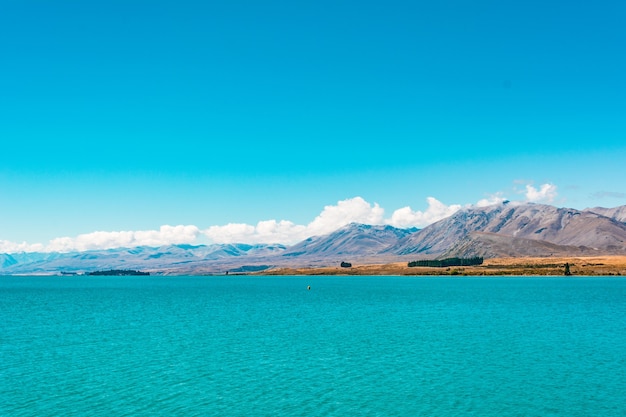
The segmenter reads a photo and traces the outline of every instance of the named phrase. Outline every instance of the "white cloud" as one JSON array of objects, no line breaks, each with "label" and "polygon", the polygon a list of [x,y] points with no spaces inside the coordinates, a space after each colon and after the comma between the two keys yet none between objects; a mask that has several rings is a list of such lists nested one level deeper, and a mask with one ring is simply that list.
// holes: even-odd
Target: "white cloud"
[{"label": "white cloud", "polygon": [[325,206],[323,211],[307,226],[307,231],[313,235],[317,235],[329,233],[352,222],[368,224],[383,224],[384,220],[384,209],[377,204],[372,205],[360,197],[356,197],[349,199],[339,201],[336,206]]},{"label": "white cloud", "polygon": [[40,244],[29,244],[25,242],[20,243],[16,243],[5,240],[0,240],[0,253],[8,253],[31,252],[37,252],[44,251],[45,249],[44,245]]},{"label": "white cloud", "polygon": [[268,220],[258,222],[256,226],[245,224],[238,224],[233,223],[222,226],[213,226],[202,232],[205,235],[215,243],[290,243],[295,240],[304,235],[305,226],[297,225],[289,221],[284,221]]},{"label": "white cloud", "polygon": [[73,238],[69,237],[63,237],[54,239],[46,246],[45,251],[52,252],[86,251],[87,250],[108,249],[120,247],[153,246],[159,246],[171,244],[190,243],[194,241],[199,234],[199,230],[196,226],[190,225],[182,225],[174,226],[164,225],[158,230],[134,231],[119,231],[109,232],[99,231],[91,233],[79,235]]},{"label": "white cloud", "polygon": [[449,206],[432,197],[427,197],[428,207],[425,211],[414,211],[408,206],[395,211],[389,219],[384,218],[384,209],[375,203],[371,204],[359,196],[354,198],[338,201],[336,205],[325,206],[321,213],[311,222],[306,225],[298,225],[286,220],[278,221],[274,220],[260,221],[256,226],[245,224],[229,224],[222,226],[212,226],[202,232],[212,241],[216,243],[234,243],[238,242],[255,243],[279,243],[292,244],[312,236],[328,234],[350,223],[360,223],[376,225],[388,224],[399,228],[418,227],[423,227],[449,216],[463,207],[457,204]]},{"label": "white cloud", "polygon": [[[458,204],[447,205],[433,197],[427,197],[428,208],[424,211],[414,211],[408,206],[395,210],[389,219],[384,217],[385,210],[376,203],[372,204],[360,197],[356,197],[339,201],[334,205],[325,206],[321,213],[306,225],[299,225],[287,220],[268,220],[260,221],[255,225],[232,223],[224,225],[215,225],[203,230],[193,225],[161,226],[159,230],[96,232],[70,237],[62,237],[51,240],[47,245],[38,244],[16,243],[0,240],[0,253],[33,252],[37,251],[54,252],[79,251],[141,246],[159,246],[171,244],[194,243],[199,237],[205,237],[215,243],[274,243],[293,244],[312,236],[328,234],[352,222],[376,225],[386,224],[401,228],[418,227],[422,228],[451,215],[464,207],[472,207]],[[531,202],[552,202],[557,195],[556,186],[552,184],[543,184],[538,189],[530,185],[526,185],[525,198]],[[477,202],[474,206],[481,207],[501,203],[506,199],[498,193]]]},{"label": "white cloud", "polygon": [[311,222],[307,225],[298,225],[290,221],[284,220],[279,221],[273,220],[259,221],[256,226],[245,224],[229,224],[222,226],[212,226],[202,232],[215,243],[234,243],[238,242],[253,243],[284,243],[289,244],[298,242],[311,236],[327,234],[341,227],[353,222],[371,224],[383,224],[384,210],[377,204],[372,205],[360,197],[340,201],[335,205],[325,206],[322,212]]},{"label": "white cloud", "polygon": [[475,205],[477,207],[485,207],[496,204],[500,204],[507,200],[499,193],[496,194],[492,195],[487,198],[479,200]]},{"label": "white cloud", "polygon": [[545,202],[550,203],[556,198],[557,194],[557,187],[553,184],[548,183],[540,185],[539,190],[533,186],[529,184],[526,185],[526,190],[525,197],[528,202]]},{"label": "white cloud", "polygon": [[433,197],[427,197],[428,207],[425,212],[419,211],[414,211],[408,206],[394,211],[391,218],[386,223],[399,228],[418,227],[423,227],[449,216],[453,214],[461,208],[461,205],[452,205],[448,206]]}]

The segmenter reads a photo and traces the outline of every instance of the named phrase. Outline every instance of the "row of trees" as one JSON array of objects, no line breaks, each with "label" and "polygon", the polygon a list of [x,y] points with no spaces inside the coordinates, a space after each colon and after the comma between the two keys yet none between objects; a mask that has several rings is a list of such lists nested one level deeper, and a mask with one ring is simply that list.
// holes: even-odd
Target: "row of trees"
[{"label": "row of trees", "polygon": [[421,260],[408,262],[408,267],[441,267],[464,266],[468,266],[481,265],[483,262],[483,257],[462,258],[454,257],[438,260]]},{"label": "row of trees", "polygon": [[145,272],[134,270],[127,269],[125,270],[107,270],[90,272],[85,275],[98,276],[143,276],[150,275],[149,272]]}]

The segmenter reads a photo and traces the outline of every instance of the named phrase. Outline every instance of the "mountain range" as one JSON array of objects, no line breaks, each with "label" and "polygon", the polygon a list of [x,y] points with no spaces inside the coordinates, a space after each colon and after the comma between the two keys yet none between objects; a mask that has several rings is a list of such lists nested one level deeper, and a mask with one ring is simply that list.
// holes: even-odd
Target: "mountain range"
[{"label": "mountain range", "polygon": [[135,269],[164,274],[210,274],[251,272],[276,267],[311,267],[337,265],[343,261],[362,263],[382,263],[436,258],[481,256],[485,258],[504,257],[526,257],[617,255],[626,255],[626,206],[611,208],[598,207],[580,210],[549,205],[506,202],[485,207],[467,207],[446,218],[421,229],[401,229],[390,226],[349,224],[327,235],[311,237],[292,246],[260,244],[171,245],[160,247],[140,247],[65,253],[30,253],[0,254],[0,274],[42,274],[77,273],[108,269]]}]

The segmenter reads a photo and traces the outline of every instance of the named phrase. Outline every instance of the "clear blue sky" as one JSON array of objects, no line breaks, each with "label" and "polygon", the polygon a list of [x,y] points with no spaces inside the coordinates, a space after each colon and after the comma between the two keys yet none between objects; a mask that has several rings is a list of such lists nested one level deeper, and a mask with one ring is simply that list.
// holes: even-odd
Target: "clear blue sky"
[{"label": "clear blue sky", "polygon": [[306,226],[328,205],[358,196],[385,209],[386,217],[402,206],[425,211],[429,195],[448,205],[473,203],[494,193],[513,199],[523,199],[524,184],[554,184],[559,192],[552,204],[577,208],[626,205],[626,3],[619,1],[580,2],[576,1],[311,1],[54,1],[2,0],[0,12],[0,240],[32,243],[97,231],[154,230],[163,225],[195,225],[201,229],[229,223],[256,224],[259,220],[284,219]]}]

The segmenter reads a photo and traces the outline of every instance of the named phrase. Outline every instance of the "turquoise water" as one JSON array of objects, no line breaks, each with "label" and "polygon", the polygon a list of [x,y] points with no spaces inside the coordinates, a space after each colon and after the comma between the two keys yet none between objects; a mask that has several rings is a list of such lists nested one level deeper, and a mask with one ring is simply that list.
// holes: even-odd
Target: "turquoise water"
[{"label": "turquoise water", "polygon": [[0,277],[0,416],[135,416],[139,415],[232,416],[626,416],[626,278],[428,278],[398,277],[236,277]]}]

